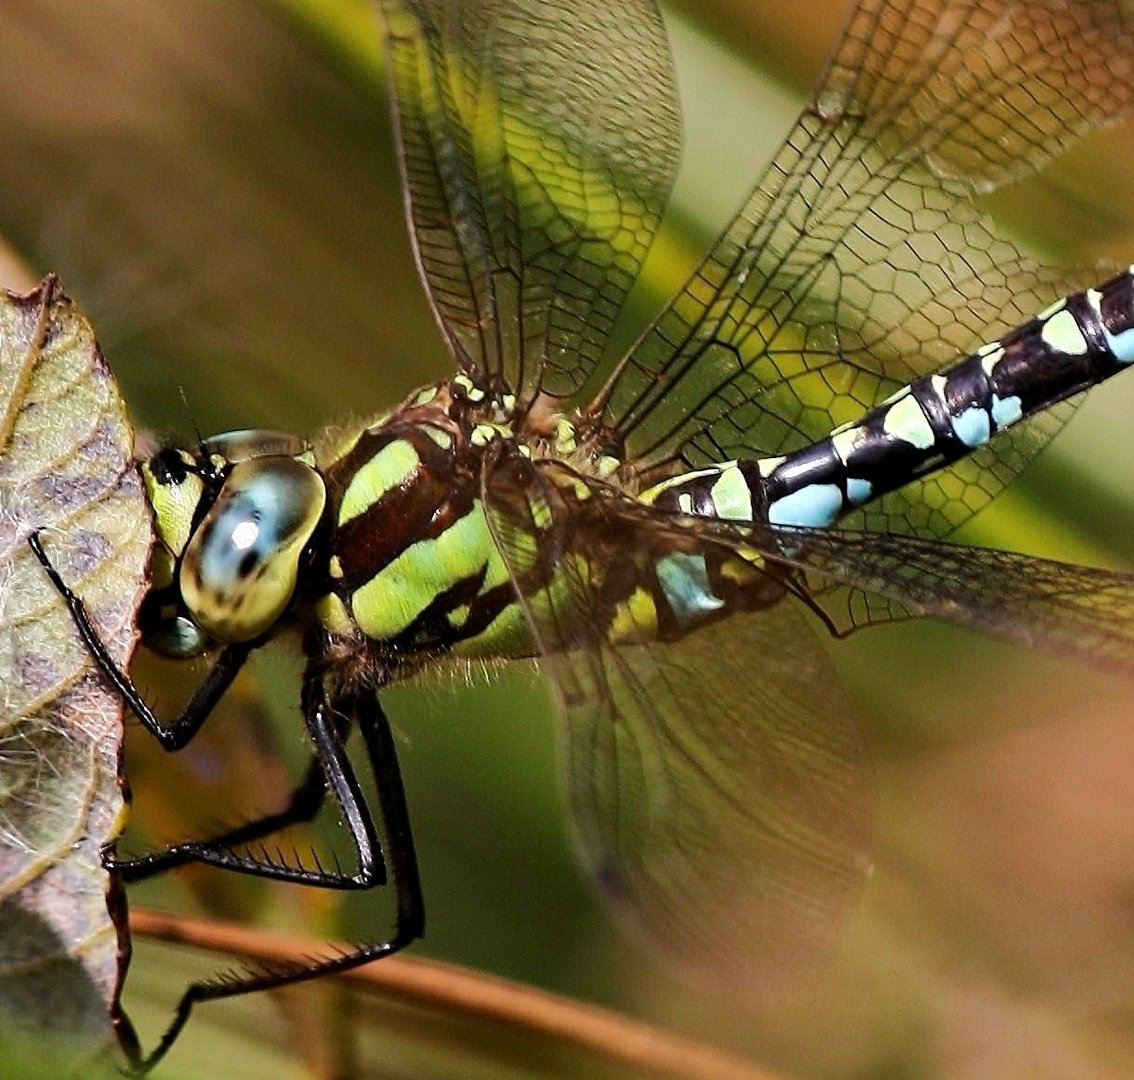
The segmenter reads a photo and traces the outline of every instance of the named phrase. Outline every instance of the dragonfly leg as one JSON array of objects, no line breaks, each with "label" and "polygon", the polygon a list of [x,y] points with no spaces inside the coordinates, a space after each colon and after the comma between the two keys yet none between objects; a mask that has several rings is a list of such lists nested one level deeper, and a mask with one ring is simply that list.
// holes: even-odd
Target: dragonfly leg
[{"label": "dragonfly leg", "polygon": [[43,547],[38,529],[29,536],[28,544],[66,604],[80,638],[101,671],[124,702],[165,749],[172,752],[184,748],[194,737],[217,703],[227,691],[255,645],[246,643],[229,644],[221,650],[205,678],[177,717],[170,723],[163,722],[154,714],[127,673],[123,671],[111,656],[89,618],[82,600],[63,580]]},{"label": "dragonfly leg", "polygon": [[[333,888],[368,888],[385,881],[384,869],[372,827],[368,836],[365,828],[369,820],[357,781],[342,749],[344,731],[324,700],[306,702],[314,684],[310,678],[304,686],[304,712],[315,749],[315,759],[285,809],[242,825],[207,840],[186,842],[138,857],[121,859],[104,852],[104,866],[131,882],[193,861],[280,880]],[[190,743],[243,666],[256,644],[236,643],[225,645],[181,713],[170,723],[163,722],[153,712],[129,676],[115,663],[89,618],[81,598],[65,583],[42,545],[38,531],[29,536],[29,545],[67,605],[81,639],[105,677],[166,751],[178,751]],[[329,786],[343,810],[359,856],[359,871],[352,876],[285,864],[269,857],[255,858],[237,853],[232,847],[259,839],[290,825],[312,819],[324,801]]]},{"label": "dragonfly leg", "polygon": [[[151,1055],[131,1062],[134,1075],[145,1075],[167,1054],[197,1004],[298,983],[333,974],[339,974],[397,952],[422,936],[424,929],[424,906],[409,816],[393,736],[376,694],[355,694],[339,704],[358,722],[376,785],[382,824],[387,843],[386,860],[396,899],[396,914],[392,933],[384,939],[304,964],[276,965],[246,974],[191,984],[181,998],[173,1020]],[[327,708],[321,692],[311,691],[314,704]],[[356,827],[349,806],[343,806],[349,826]],[[304,690],[317,680],[309,676]]]},{"label": "dragonfly leg", "polygon": [[294,825],[311,821],[324,803],[327,793],[327,783],[322,764],[316,757],[310,764],[304,777],[293,791],[287,805],[284,809],[241,824],[205,841],[176,845],[138,857],[120,858],[104,855],[104,865],[121,874],[125,881],[135,881],[182,866],[193,861],[198,861],[197,848],[204,846],[221,849],[229,849],[262,839]]},{"label": "dragonfly leg", "polygon": [[[157,852],[109,864],[128,881],[143,878],[176,865],[195,862],[293,884],[336,889],[368,889],[386,882],[386,871],[376,830],[356,775],[345,750],[344,734],[349,726],[327,698],[321,677],[311,666],[304,678],[301,700],[303,714],[313,746],[314,759],[303,782],[297,787],[287,808],[207,840],[187,841]],[[334,797],[355,847],[358,868],[351,874],[317,865],[310,867],[273,857],[265,851],[256,857],[233,849],[233,844],[257,839],[286,826],[313,817],[328,791]]]}]

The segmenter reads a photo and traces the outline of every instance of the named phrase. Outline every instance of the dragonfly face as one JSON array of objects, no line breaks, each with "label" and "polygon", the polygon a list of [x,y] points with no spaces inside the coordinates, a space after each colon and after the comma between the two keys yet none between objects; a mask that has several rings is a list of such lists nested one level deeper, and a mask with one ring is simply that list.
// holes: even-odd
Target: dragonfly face
[{"label": "dragonfly face", "polygon": [[141,465],[141,470],[154,516],[156,537],[151,569],[152,581],[141,619],[144,642],[157,651],[176,659],[198,655],[219,644],[250,641],[268,634],[291,601],[301,573],[311,556],[307,550],[322,516],[326,498],[323,481],[310,462],[310,454],[299,440],[271,432],[240,431],[203,441],[195,452],[165,449]]}]

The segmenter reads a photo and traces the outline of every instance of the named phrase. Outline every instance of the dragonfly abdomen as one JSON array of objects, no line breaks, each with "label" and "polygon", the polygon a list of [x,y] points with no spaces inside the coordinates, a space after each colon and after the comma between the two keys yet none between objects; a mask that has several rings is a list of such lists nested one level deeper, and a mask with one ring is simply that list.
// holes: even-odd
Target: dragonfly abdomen
[{"label": "dragonfly abdomen", "polygon": [[1099,286],[1069,296],[1003,337],[984,346],[949,369],[916,379],[859,420],[836,428],[829,436],[789,455],[757,461],[768,521],[777,526],[829,527],[844,514],[929,472],[961,459],[1010,426],[1126,369],[1134,360],[1134,278],[1130,269]]},{"label": "dragonfly abdomen", "polygon": [[927,473],[963,458],[1012,425],[1134,365],[1134,267],[1096,287],[1072,294],[1001,338],[985,345],[947,370],[916,379],[856,421],[840,426],[822,439],[790,454],[760,459],[743,459],[706,467],[674,477],[643,494],[644,501],[692,514],[794,527],[827,527],[846,513]]}]

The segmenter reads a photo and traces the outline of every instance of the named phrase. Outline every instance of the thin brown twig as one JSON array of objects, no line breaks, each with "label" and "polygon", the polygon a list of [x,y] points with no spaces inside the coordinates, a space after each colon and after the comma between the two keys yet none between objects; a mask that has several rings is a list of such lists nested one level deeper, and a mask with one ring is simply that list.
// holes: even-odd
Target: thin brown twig
[{"label": "thin brown twig", "polygon": [[[784,1080],[788,1078],[706,1044],[668,1032],[591,1004],[581,1002],[495,976],[432,960],[394,956],[339,976],[354,987],[398,1001],[522,1029],[578,1047],[608,1061],[634,1066],[658,1077],[679,1077],[683,1080]],[[226,922],[134,908],[130,915],[131,930],[136,935],[243,956],[251,960],[301,963],[310,956],[328,950],[325,943]]]}]

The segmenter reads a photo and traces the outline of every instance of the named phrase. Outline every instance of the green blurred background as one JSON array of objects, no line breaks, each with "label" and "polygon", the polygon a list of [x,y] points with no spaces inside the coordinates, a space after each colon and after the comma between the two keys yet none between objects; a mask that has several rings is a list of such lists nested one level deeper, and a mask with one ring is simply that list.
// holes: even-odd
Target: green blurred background
[{"label": "green blurred background", "polygon": [[[523,664],[495,678],[398,687],[385,698],[398,730],[428,903],[428,939],[414,949],[603,1003],[739,1051],[791,1074],[824,1077],[1130,1076],[1134,1071],[1134,734],[1128,721],[1129,682],[935,624],[871,631],[831,649],[857,698],[877,769],[878,867],[829,967],[756,1009],[680,985],[621,934],[573,860],[556,773],[554,724],[540,680]],[[54,269],[91,316],[140,428],[180,437],[261,425],[303,432],[382,409],[448,369],[411,262],[394,163],[374,14],[362,0],[99,0],[6,0],[0,7],[0,236],[36,276]],[[784,136],[846,12],[846,1],[708,0],[669,8],[686,126],[686,155],[662,256],[649,265],[659,298],[678,284]],[[587,1059],[516,1036],[321,993],[204,1006],[159,1077],[306,1077],[353,1066],[361,1076],[623,1076]],[[304,749],[294,703],[296,661],[270,657],[257,670],[269,704],[250,683],[194,748],[169,763],[132,727],[128,771],[136,791],[137,847],[180,838],[277,802]],[[1124,566],[1134,552],[1130,410],[1134,388],[1118,382],[1089,399],[1056,447],[966,532],[968,539],[1050,555]],[[996,203],[1030,242],[1072,263],[1134,255],[1130,130],[1092,136],[1074,158]],[[388,915],[385,896],[357,898],[341,913],[326,898],[281,894],[240,878],[195,874],[135,891],[135,901],[240,917],[317,934],[360,936]],[[185,981],[227,962],[151,945],[140,948],[125,1002],[150,1043]],[[150,665],[138,677],[163,703],[178,700],[170,671]]]}]

